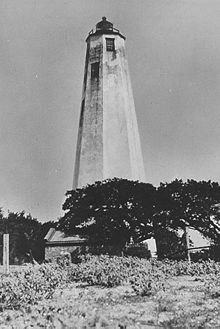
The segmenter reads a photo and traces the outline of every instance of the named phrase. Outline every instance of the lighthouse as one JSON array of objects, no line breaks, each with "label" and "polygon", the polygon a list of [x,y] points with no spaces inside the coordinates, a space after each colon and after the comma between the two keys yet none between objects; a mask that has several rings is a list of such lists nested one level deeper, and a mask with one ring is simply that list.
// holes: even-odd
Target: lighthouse
[{"label": "lighthouse", "polygon": [[76,152],[73,185],[73,189],[106,179],[115,177],[133,180],[145,181],[145,175],[139,134],[133,96],[125,50],[125,38],[104,16],[101,21],[96,24],[96,28],[90,32],[86,40],[87,45],[84,74],[80,114]]}]

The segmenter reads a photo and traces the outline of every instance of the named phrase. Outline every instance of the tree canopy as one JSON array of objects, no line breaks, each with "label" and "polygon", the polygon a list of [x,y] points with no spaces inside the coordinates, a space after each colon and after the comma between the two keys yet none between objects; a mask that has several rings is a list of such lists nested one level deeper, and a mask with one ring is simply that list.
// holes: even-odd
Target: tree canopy
[{"label": "tree canopy", "polygon": [[156,221],[157,225],[168,227],[174,230],[183,229],[187,226],[193,227],[206,237],[214,241],[218,241],[220,234],[220,224],[217,204],[219,203],[220,197],[220,187],[218,183],[209,181],[202,181],[188,180],[184,182],[181,180],[175,180],[170,183],[161,184],[157,190],[157,202]]},{"label": "tree canopy", "polygon": [[[161,183],[157,189],[153,185],[124,179],[115,178],[95,183],[82,188],[66,192],[67,198],[63,205],[63,209],[66,213],[60,220],[58,225],[59,229],[63,230],[68,234],[80,234],[87,235],[90,241],[99,244],[121,244],[123,247],[132,237],[135,242],[143,240],[150,237],[154,237],[160,242],[164,241],[168,246],[168,240],[170,245],[166,251],[178,245],[182,248],[185,240],[178,237],[178,230],[183,229],[187,226],[193,227],[215,243],[219,243],[220,231],[219,219],[220,187],[218,183],[209,181],[202,181],[188,180],[185,182],[177,179],[170,183]],[[163,245],[162,249],[162,253],[166,253]]]},{"label": "tree canopy", "polygon": [[154,208],[155,188],[150,184],[140,183],[137,181],[131,181],[124,179],[113,178],[102,182],[97,182],[80,189],[73,190],[66,193],[67,198],[63,206],[63,210],[67,212],[59,222],[59,228],[70,234],[79,233],[88,235],[91,242],[110,244],[119,244],[123,246],[132,238],[136,241],[143,239],[143,236],[147,237],[152,235],[153,229],[152,219]]},{"label": "tree canopy", "polygon": [[[55,224],[51,222],[41,223],[34,218],[29,214],[25,214],[24,210],[22,212],[9,212],[7,216],[4,216],[0,211],[0,250],[2,250],[2,235],[5,233],[9,233],[9,249],[10,251],[9,256],[11,264],[17,263],[28,262],[33,262],[34,260],[41,261],[44,259],[44,237],[49,229],[51,227]],[[0,255],[0,263],[2,260],[2,252]]]},{"label": "tree canopy", "polygon": [[[163,183],[157,188],[150,184],[115,178],[92,184],[75,190],[67,191],[63,209],[66,213],[59,221],[57,227],[69,234],[79,234],[86,235],[91,243],[98,245],[113,245],[122,249],[131,239],[135,242],[139,242],[151,237],[156,238],[159,256],[165,256],[171,253],[185,248],[185,237],[179,235],[179,230],[184,231],[186,226],[193,227],[215,244],[220,244],[220,187],[217,182],[188,180],[184,182],[177,179],[169,183]],[[0,250],[2,246],[2,234],[8,232],[10,236],[10,263],[20,263],[24,261],[43,260],[44,254],[44,238],[50,227],[55,227],[55,223],[49,222],[43,224],[24,212],[10,212],[5,217],[0,208]],[[2,254],[0,254],[0,263],[2,260]]]}]

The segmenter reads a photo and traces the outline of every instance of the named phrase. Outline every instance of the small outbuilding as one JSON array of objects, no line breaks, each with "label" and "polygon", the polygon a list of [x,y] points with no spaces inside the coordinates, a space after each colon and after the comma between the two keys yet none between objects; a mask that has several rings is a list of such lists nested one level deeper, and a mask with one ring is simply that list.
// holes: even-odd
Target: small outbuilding
[{"label": "small outbuilding", "polygon": [[61,257],[67,255],[69,255],[72,261],[73,259],[77,257],[82,250],[87,248],[86,247],[87,243],[87,239],[84,237],[77,235],[70,235],[72,236],[67,235],[63,232],[55,229],[56,228],[50,228],[44,239],[45,241],[45,260],[48,261],[56,261]]}]

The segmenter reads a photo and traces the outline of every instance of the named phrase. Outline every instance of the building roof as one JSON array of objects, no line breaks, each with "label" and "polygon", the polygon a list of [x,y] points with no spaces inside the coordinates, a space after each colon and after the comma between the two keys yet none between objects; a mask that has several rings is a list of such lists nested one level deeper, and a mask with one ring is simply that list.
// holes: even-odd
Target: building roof
[{"label": "building roof", "polygon": [[74,244],[81,244],[87,241],[87,239],[86,238],[79,235],[67,235],[63,232],[55,229],[56,228],[50,228],[46,235],[44,239],[47,246],[48,245],[54,244],[52,245]]},{"label": "building roof", "polygon": [[125,36],[122,35],[118,29],[114,28],[113,23],[112,23],[105,18],[107,17],[102,17],[102,20],[96,24],[96,28],[95,31],[93,30],[90,31],[88,36],[86,40],[86,42],[91,35],[92,35],[109,34],[118,35],[124,39],[125,39]]},{"label": "building roof", "polygon": [[102,20],[96,24],[96,31],[98,31],[102,30],[104,32],[108,30],[113,30],[113,24],[106,19],[106,17],[102,17]]},{"label": "building roof", "polygon": [[189,237],[193,244],[193,247],[196,248],[207,247],[211,245],[211,244],[210,240],[202,235],[199,231],[194,228],[190,227],[189,230]]}]

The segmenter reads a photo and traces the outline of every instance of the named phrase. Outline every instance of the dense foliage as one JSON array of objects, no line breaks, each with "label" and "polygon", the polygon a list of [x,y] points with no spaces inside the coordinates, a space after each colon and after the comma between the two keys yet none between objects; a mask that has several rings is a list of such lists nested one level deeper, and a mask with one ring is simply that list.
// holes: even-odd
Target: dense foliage
[{"label": "dense foliage", "polygon": [[[126,328],[127,324],[139,328],[142,324],[157,325],[169,328],[202,328],[206,322],[210,322],[210,327],[215,328],[219,327],[211,324],[210,313],[217,315],[220,319],[218,298],[220,297],[220,263],[211,261],[189,264],[185,261],[150,261],[129,257],[101,256],[86,256],[79,265],[49,264],[24,267],[17,272],[13,272],[8,275],[1,275],[0,286],[0,328],[36,327],[43,328],[93,328],[111,327],[118,328]],[[183,275],[192,277],[198,288],[190,286],[190,290],[198,291],[201,296],[195,306],[195,311],[183,309],[182,299],[184,286],[180,287],[175,294],[171,284],[177,276],[179,281]],[[154,307],[150,311],[153,316],[144,317],[142,323],[138,322],[147,311],[144,301],[150,308],[154,302]],[[130,305],[133,299],[138,308],[135,316],[128,318],[132,310]],[[119,307],[121,305],[121,318],[115,317],[111,310]],[[103,305],[109,311],[103,316],[99,310]],[[97,295],[97,285],[103,287]],[[114,290],[119,286],[124,286],[124,290]],[[167,312],[171,318],[162,316]],[[89,290],[87,286],[94,287],[95,290]],[[187,304],[194,301],[187,299]],[[207,299],[210,305],[205,304]]]},{"label": "dense foliage", "polygon": [[[10,264],[20,264],[24,262],[33,262],[34,260],[41,261],[44,259],[44,238],[46,234],[50,227],[54,225],[52,222],[42,223],[33,218],[28,213],[28,215],[23,212],[18,213],[10,212],[5,216],[0,212],[0,250],[2,250],[3,241],[2,237],[4,233],[9,233],[10,238],[9,239],[10,260]],[[2,263],[2,252],[0,252],[0,263]]]},{"label": "dense foliage", "polygon": [[91,243],[119,245],[123,246],[132,238],[136,241],[153,235],[153,229],[152,218],[154,211],[154,196],[155,188],[150,184],[135,182],[124,179],[114,179],[101,182],[97,182],[84,188],[66,192],[67,198],[62,208],[66,211],[65,216],[59,220],[59,228],[64,230],[70,234],[77,233],[86,234],[89,238]]},{"label": "dense foliage", "polygon": [[106,256],[108,255],[95,256],[89,255],[83,258],[80,264],[66,264],[61,262],[59,265],[53,264],[32,265],[26,266],[17,271],[11,273],[7,275],[1,273],[0,292],[0,310],[11,308],[14,309],[22,308],[28,304],[36,304],[41,298],[51,298],[56,288],[69,282],[78,282],[85,283],[89,285],[97,285],[105,287],[114,287],[120,285],[130,285],[138,295],[150,295],[155,292],[161,290],[166,289],[166,280],[171,277],[183,275],[200,276],[202,275],[217,276],[220,284],[220,263],[209,261],[189,264],[186,260],[181,262],[168,260],[164,261],[151,260],[150,261],[133,257]]},{"label": "dense foliage", "polygon": [[62,207],[66,214],[60,219],[58,227],[69,234],[80,233],[88,236],[90,241],[101,245],[106,244],[118,245],[122,249],[125,245],[132,238],[134,242],[141,241],[147,238],[154,237],[157,241],[158,253],[160,257],[167,257],[175,251],[176,252],[186,249],[185,234],[179,235],[180,230],[184,231],[186,226],[192,227],[199,231],[202,235],[209,239],[216,244],[220,244],[220,223],[219,216],[220,188],[219,184],[209,181],[202,181],[198,182],[188,179],[186,183],[181,180],[175,180],[170,183],[161,184],[157,189],[149,184],[125,180],[126,179],[115,179],[98,182],[80,189],[73,190],[67,192],[67,198]]},{"label": "dense foliage", "polygon": [[60,267],[56,265],[42,264],[44,265],[37,265],[33,266],[29,265],[18,271],[12,272],[7,275],[1,275],[0,288],[0,310],[4,311],[6,309],[18,309],[25,306],[29,304],[35,304],[43,298],[50,298],[53,294],[55,289],[63,282],[67,279],[67,275],[65,271]]},{"label": "dense foliage", "polygon": [[216,242],[219,242],[220,232],[218,205],[220,198],[220,187],[218,183],[207,181],[202,181],[198,182],[194,180],[187,180],[187,182],[183,182],[182,180],[176,180],[170,183],[161,184],[157,190],[157,205],[155,226],[156,224],[156,230],[160,230],[160,227],[168,227],[170,231],[175,231],[178,229],[184,229],[187,225],[196,228],[204,236],[211,239]]},{"label": "dense foliage", "polygon": [[186,261],[179,261],[165,260],[161,261],[140,259],[135,257],[123,257],[103,255],[99,256],[95,256],[87,255],[80,264],[74,265],[71,269],[71,280],[76,281],[85,282],[90,285],[99,285],[109,287],[111,287],[119,285],[132,283],[132,287],[138,286],[145,291],[145,283],[149,288],[147,293],[151,293],[151,289],[156,290],[161,289],[161,287],[165,285],[164,281],[170,277],[185,275],[195,276],[206,275],[219,275],[220,271],[220,263],[211,260],[192,263],[190,264]]},{"label": "dense foliage", "polygon": [[[57,227],[69,234],[80,234],[87,235],[92,250],[108,251],[112,254],[120,254],[132,239],[136,243],[152,237],[156,238],[158,255],[161,258],[184,258],[187,254],[183,252],[186,248],[186,240],[184,230],[186,226],[193,227],[212,242],[214,246],[208,256],[218,260],[219,256],[220,234],[220,187],[218,183],[207,181],[197,182],[193,180],[186,181],[176,180],[170,183],[161,184],[157,189],[149,184],[115,178],[115,179],[98,182],[80,189],[73,190],[67,192],[67,198],[63,206],[65,214],[60,220]],[[44,238],[50,227],[56,226],[51,222],[43,224],[23,212],[9,212],[6,217],[0,211],[0,249],[2,249],[2,234],[8,232],[10,236],[10,264],[20,264],[26,262],[42,261],[44,257]],[[0,264],[2,261],[2,253],[0,253]]]}]

